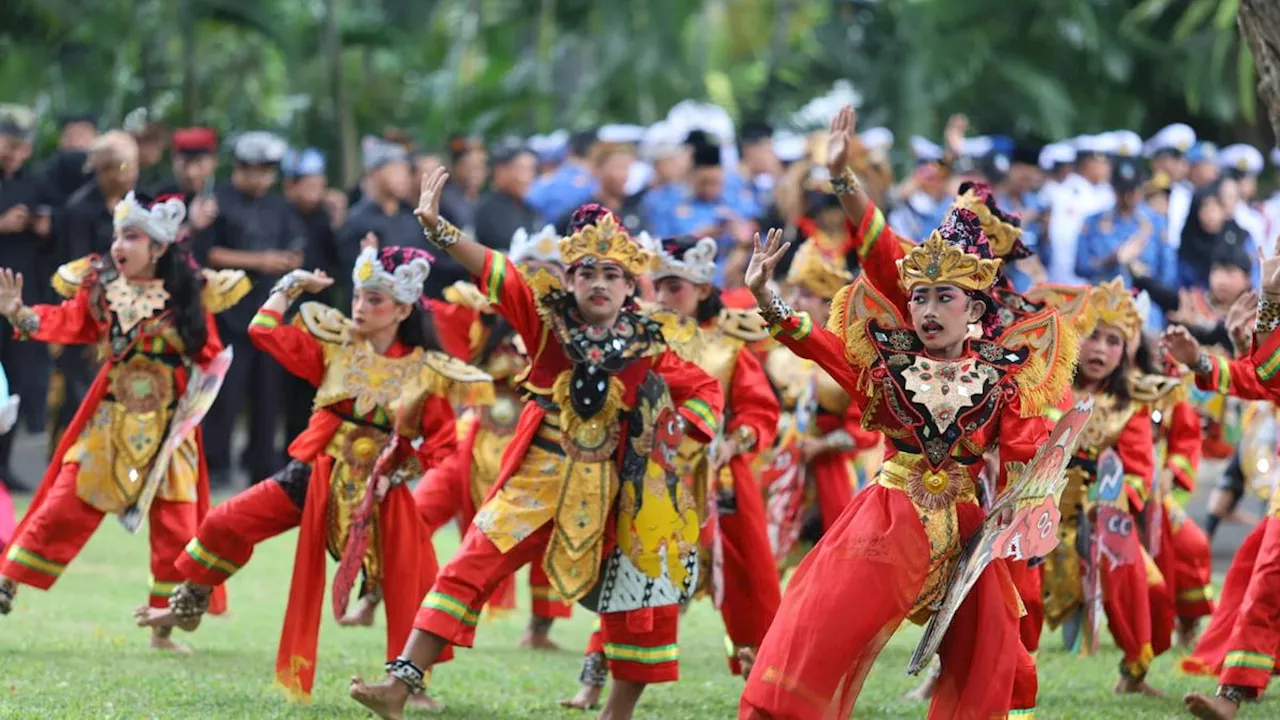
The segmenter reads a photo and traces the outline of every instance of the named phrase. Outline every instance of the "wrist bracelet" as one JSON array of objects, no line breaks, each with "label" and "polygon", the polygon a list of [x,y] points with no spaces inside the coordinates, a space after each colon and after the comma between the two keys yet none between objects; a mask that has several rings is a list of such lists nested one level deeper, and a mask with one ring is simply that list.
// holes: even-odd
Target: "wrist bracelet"
[{"label": "wrist bracelet", "polygon": [[24,305],[10,316],[6,318],[19,332],[22,339],[28,338],[33,335],[38,331],[40,324],[39,316],[30,308]]},{"label": "wrist bracelet", "polygon": [[831,184],[834,195],[852,195],[860,189],[860,183],[855,172],[850,167],[845,167],[839,176],[831,179]]},{"label": "wrist bracelet", "polygon": [[283,294],[290,305],[295,302],[301,297],[304,292],[300,271],[294,270],[279,279],[274,285],[271,290],[271,294]]},{"label": "wrist bracelet", "polygon": [[744,425],[734,430],[730,437],[737,447],[739,452],[747,452],[755,448],[757,440],[757,434],[751,427]]},{"label": "wrist bracelet", "polygon": [[1192,368],[1193,372],[1199,375],[1209,375],[1213,372],[1214,364],[1212,358],[1208,353],[1201,351],[1195,363]]},{"label": "wrist bracelet", "polygon": [[769,325],[780,325],[794,314],[790,306],[774,291],[768,306],[759,308],[760,315]]},{"label": "wrist bracelet", "polygon": [[456,244],[463,236],[462,232],[454,225],[442,217],[438,217],[435,229],[423,228],[424,239],[434,247],[440,250],[444,250]]},{"label": "wrist bracelet", "polygon": [[1255,324],[1256,333],[1266,334],[1275,330],[1280,324],[1280,297],[1265,294],[1259,297],[1257,313]]}]

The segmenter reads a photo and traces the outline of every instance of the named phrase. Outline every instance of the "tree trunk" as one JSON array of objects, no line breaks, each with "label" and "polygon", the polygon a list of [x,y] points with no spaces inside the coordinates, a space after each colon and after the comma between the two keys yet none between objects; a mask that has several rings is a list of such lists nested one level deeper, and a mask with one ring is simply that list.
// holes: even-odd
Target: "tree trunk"
[{"label": "tree trunk", "polygon": [[780,84],[778,72],[788,51],[790,26],[796,7],[796,0],[777,0],[773,23],[767,75],[762,91],[755,105],[743,117],[766,117],[773,106]]},{"label": "tree trunk", "polygon": [[195,19],[190,0],[182,0],[179,9],[179,21],[182,27],[181,36],[183,76],[183,92],[185,117],[188,125],[197,125],[199,114],[198,77],[197,68],[197,31]]},{"label": "tree trunk", "polygon": [[1248,43],[1257,69],[1259,97],[1266,108],[1272,129],[1276,136],[1280,138],[1280,4],[1272,0],[1241,0],[1237,19],[1238,27]]},{"label": "tree trunk", "polygon": [[340,178],[344,190],[353,186],[360,178],[357,135],[342,61],[343,48],[339,23],[339,0],[325,0],[324,8],[323,33],[324,54],[332,77],[333,87],[334,116],[338,122],[340,154]]}]

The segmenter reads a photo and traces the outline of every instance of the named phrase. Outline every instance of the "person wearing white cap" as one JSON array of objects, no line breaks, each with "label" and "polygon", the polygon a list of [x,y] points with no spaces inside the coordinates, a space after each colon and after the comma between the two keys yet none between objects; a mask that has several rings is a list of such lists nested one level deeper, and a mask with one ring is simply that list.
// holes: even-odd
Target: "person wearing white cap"
[{"label": "person wearing white cap", "polygon": [[1235,144],[1221,149],[1216,159],[1221,172],[1219,183],[1219,194],[1223,200],[1225,210],[1239,226],[1245,230],[1253,241],[1255,247],[1260,248],[1269,255],[1271,250],[1271,243],[1266,242],[1267,221],[1262,213],[1251,204],[1257,189],[1257,176],[1263,169],[1265,162],[1260,151],[1248,144]]},{"label": "person wearing white cap", "polygon": [[1076,273],[1076,256],[1079,237],[1084,219],[1113,205],[1115,201],[1114,192],[1110,185],[1111,165],[1107,155],[1110,145],[1103,137],[1086,135],[1077,138],[1073,143],[1076,151],[1076,168],[1055,188],[1050,197],[1050,214],[1048,230],[1049,254],[1048,278],[1050,282],[1077,285],[1084,282]]},{"label": "person wearing white cap", "polygon": [[1058,187],[1071,173],[1074,169],[1074,164],[1077,158],[1077,152],[1073,146],[1065,142],[1055,142],[1044,146],[1038,155],[1037,164],[1046,175],[1045,180],[1039,191],[1039,198],[1041,206],[1047,208],[1051,205],[1052,196]]},{"label": "person wearing white cap", "polygon": [[1145,153],[1150,158],[1153,173],[1163,172],[1170,180],[1167,220],[1168,229],[1165,241],[1170,247],[1179,247],[1181,240],[1181,235],[1190,206],[1194,188],[1189,180],[1190,164],[1186,155],[1196,144],[1196,134],[1190,126],[1182,123],[1174,123],[1163,128],[1148,140],[1145,147]]},{"label": "person wearing white cap", "polygon": [[687,133],[681,126],[670,120],[664,120],[649,127],[640,146],[640,158],[653,166],[653,172],[640,199],[643,216],[647,222],[677,204],[692,165],[692,150],[683,142]]},{"label": "person wearing white cap", "polygon": [[[949,200],[946,190],[946,177],[941,165],[946,154],[942,147],[919,135],[910,137],[909,144],[917,163],[916,169],[896,191],[903,196],[888,214],[888,223],[904,237],[921,242],[932,230],[940,225],[949,207]],[[963,130],[958,140],[963,142]]]}]

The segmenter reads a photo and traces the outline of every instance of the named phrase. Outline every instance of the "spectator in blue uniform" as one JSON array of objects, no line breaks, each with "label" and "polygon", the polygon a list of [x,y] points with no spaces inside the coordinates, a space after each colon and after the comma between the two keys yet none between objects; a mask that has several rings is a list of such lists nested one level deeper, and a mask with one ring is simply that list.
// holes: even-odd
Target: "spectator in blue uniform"
[{"label": "spectator in blue uniform", "polygon": [[535,181],[526,194],[525,201],[540,217],[554,220],[572,211],[589,200],[597,188],[596,178],[592,171],[590,158],[591,150],[597,141],[597,134],[595,130],[576,132],[570,138],[567,157],[554,172]]}]

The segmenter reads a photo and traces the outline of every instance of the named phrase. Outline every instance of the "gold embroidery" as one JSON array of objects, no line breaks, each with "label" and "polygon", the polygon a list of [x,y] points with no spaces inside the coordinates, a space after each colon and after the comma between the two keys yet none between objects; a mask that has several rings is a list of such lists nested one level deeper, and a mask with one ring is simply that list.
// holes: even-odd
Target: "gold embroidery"
[{"label": "gold embroidery", "polygon": [[912,393],[913,401],[925,407],[929,412],[936,426],[944,429],[955,423],[961,412],[972,407],[974,397],[981,395],[987,386],[999,381],[999,373],[992,367],[980,364],[973,358],[963,358],[957,361],[946,361],[917,356],[912,365],[903,370],[905,389]]},{"label": "gold embroidery", "polygon": [[159,279],[136,283],[130,283],[121,275],[107,285],[105,294],[108,307],[115,315],[120,328],[126,333],[130,331],[142,321],[151,317],[163,310],[170,297],[164,286],[163,280]]},{"label": "gold embroidery", "polygon": [[[330,476],[330,498],[327,510],[327,548],[334,558],[341,558],[350,534],[352,519],[364,497],[369,472],[389,438],[388,434],[369,427],[343,421],[325,447],[325,453],[335,459]],[[375,587],[381,582],[381,567],[379,549],[380,520],[378,507],[375,502],[369,530],[369,540],[363,563],[367,582]]]}]

